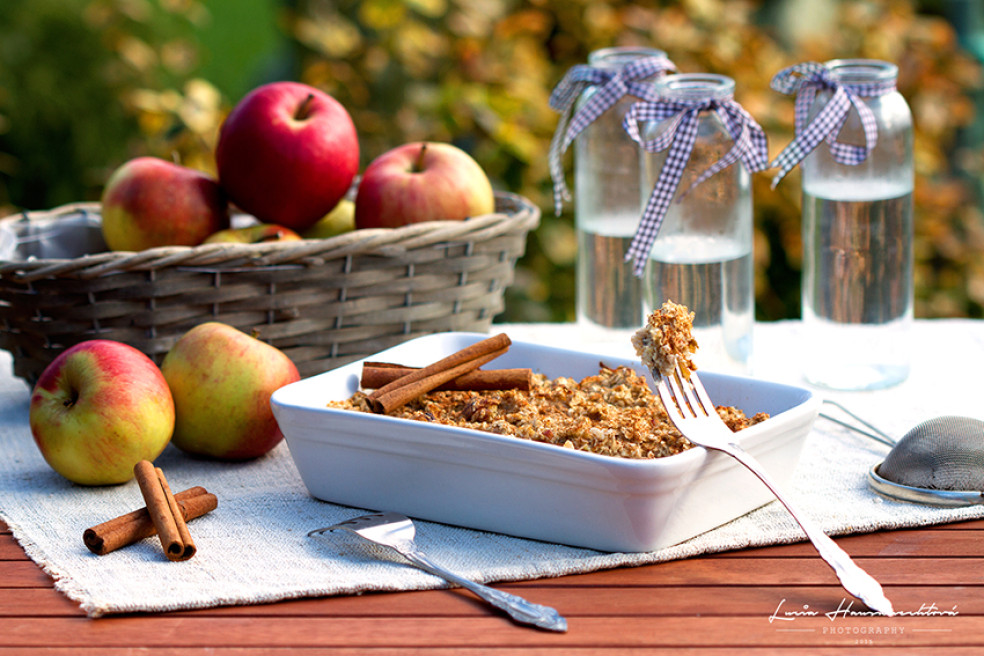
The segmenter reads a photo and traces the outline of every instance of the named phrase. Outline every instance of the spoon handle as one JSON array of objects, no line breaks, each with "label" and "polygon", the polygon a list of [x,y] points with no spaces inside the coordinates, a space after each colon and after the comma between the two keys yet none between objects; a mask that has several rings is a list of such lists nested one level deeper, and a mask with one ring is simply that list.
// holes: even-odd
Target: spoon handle
[{"label": "spoon handle", "polygon": [[553,631],[563,632],[567,631],[567,622],[555,609],[530,602],[518,596],[486,586],[462,577],[436,564],[423,554],[415,549],[405,547],[399,551],[410,562],[421,569],[462,587],[472,592],[490,604],[506,612],[518,622],[533,625]]}]

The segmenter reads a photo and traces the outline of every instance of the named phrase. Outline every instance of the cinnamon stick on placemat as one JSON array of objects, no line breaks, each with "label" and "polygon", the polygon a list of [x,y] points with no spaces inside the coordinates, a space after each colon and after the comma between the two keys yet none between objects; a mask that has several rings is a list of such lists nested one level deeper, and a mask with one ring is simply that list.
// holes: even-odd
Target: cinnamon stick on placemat
[{"label": "cinnamon stick on placemat", "polygon": [[148,512],[156,530],[167,558],[173,561],[187,560],[195,554],[196,549],[183,515],[174,497],[160,468],[156,468],[148,461],[144,460],[137,463],[134,468],[135,477],[145,501]]},{"label": "cinnamon stick on placemat", "polygon": [[387,413],[451,380],[476,369],[506,352],[512,341],[504,334],[499,334],[475,343],[423,368],[415,370],[372,392],[367,399],[372,410],[377,413]]},{"label": "cinnamon stick on placemat", "polygon": [[[147,508],[143,507],[87,529],[83,533],[83,542],[89,550],[98,555],[104,555],[156,534],[157,532]],[[197,486],[177,493],[174,496],[186,522],[204,515],[217,508],[218,502],[216,495],[210,493],[203,487]]]}]

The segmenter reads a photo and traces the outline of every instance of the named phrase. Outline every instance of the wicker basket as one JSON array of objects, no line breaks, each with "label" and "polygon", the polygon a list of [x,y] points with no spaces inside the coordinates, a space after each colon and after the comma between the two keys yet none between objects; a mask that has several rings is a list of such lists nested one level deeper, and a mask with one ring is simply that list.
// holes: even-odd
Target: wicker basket
[{"label": "wicker basket", "polygon": [[[77,257],[0,259],[0,348],[12,352],[15,374],[33,384],[48,363],[65,348],[88,339],[113,339],[133,345],[158,363],[183,332],[204,321],[228,323],[281,349],[294,361],[303,376],[319,373],[421,335],[451,330],[488,331],[493,317],[503,309],[503,291],[512,282],[515,262],[524,253],[527,235],[539,224],[540,210],[519,195],[497,193],[495,213],[459,221],[428,222],[394,229],[359,230],[327,239],[259,244],[213,244],[194,247],[162,247],[139,252],[105,252]],[[99,204],[79,204],[6,218],[0,224],[9,233],[22,234],[35,222],[68,217],[98,219]]]}]

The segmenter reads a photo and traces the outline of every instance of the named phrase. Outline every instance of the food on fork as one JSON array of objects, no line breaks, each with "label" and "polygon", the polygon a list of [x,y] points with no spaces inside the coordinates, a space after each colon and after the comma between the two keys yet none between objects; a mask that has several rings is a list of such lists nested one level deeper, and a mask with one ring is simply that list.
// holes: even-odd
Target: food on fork
[{"label": "food on fork", "polygon": [[696,352],[698,345],[692,334],[694,314],[685,307],[667,299],[660,309],[654,312],[648,317],[646,325],[638,330],[633,336],[631,341],[637,353],[646,367],[665,376],[670,376],[678,365],[684,376],[688,378],[691,372],[697,369],[692,359],[692,354]]}]

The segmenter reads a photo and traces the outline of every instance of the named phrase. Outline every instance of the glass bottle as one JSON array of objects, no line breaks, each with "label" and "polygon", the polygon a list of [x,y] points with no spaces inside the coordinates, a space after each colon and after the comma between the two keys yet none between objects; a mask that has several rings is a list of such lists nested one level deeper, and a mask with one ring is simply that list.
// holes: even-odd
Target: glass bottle
[{"label": "glass bottle", "polygon": [[[633,274],[631,263],[625,263],[625,256],[642,213],[638,146],[622,129],[623,116],[631,105],[643,99],[630,93],[624,96],[580,133],[575,140],[574,171],[575,226],[578,250],[576,264],[576,309],[578,323],[588,341],[628,345],[631,334],[645,323],[642,281]],[[620,69],[636,60],[649,57],[666,58],[664,51],[648,48],[614,47],[594,51],[589,55],[588,64],[600,68]],[[600,88],[593,85],[583,92],[575,107],[575,113]]]},{"label": "glass bottle", "polygon": [[[896,65],[884,61],[851,59],[826,62],[834,77],[850,91],[853,85],[890,84],[888,94],[860,98],[871,110],[877,122],[877,142],[864,161],[854,166],[837,162],[824,142],[802,161],[803,220],[802,229],[804,253],[802,287],[802,314],[804,330],[804,371],[807,381],[833,389],[856,390],[885,388],[906,379],[910,367],[908,338],[913,317],[913,191],[914,185],[912,117],[905,99],[893,88],[898,72]],[[859,114],[852,107],[839,134],[839,142],[860,145],[865,143]],[[829,99],[830,92],[818,92],[811,115]]]},{"label": "glass bottle", "polygon": [[[754,318],[753,251],[753,219],[751,175],[741,160],[690,188],[695,179],[730,150],[734,143],[721,120],[713,111],[702,111],[699,118],[694,148],[650,253],[645,272],[645,309],[647,313],[659,308],[666,299],[687,306],[694,314],[693,334],[699,345],[694,361],[699,368],[728,373],[746,374],[750,367]],[[657,93],[668,99],[689,100],[732,99],[735,86],[734,80],[723,75],[702,74],[668,75],[657,83]],[[667,149],[653,153],[641,150],[645,196],[653,188],[668,154]],[[653,122],[643,128],[647,140],[656,137],[669,121]]]}]

